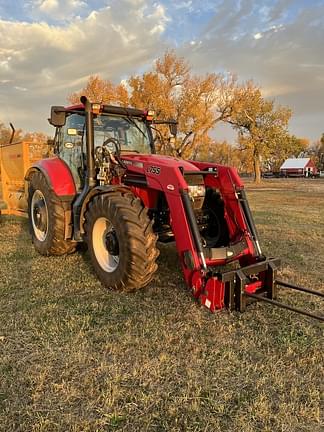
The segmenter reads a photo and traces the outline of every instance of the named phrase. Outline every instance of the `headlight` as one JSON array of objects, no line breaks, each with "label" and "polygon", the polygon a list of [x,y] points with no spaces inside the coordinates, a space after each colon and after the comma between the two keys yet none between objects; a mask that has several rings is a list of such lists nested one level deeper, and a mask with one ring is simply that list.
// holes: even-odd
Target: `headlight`
[{"label": "headlight", "polygon": [[188,187],[188,191],[190,198],[204,197],[205,195],[205,186],[203,185],[189,185]]},{"label": "headlight", "polygon": [[204,201],[206,191],[205,188],[203,176],[199,175],[187,175],[186,174],[185,179],[188,185],[188,193],[191,200],[193,204],[193,208],[196,210],[201,209]]}]

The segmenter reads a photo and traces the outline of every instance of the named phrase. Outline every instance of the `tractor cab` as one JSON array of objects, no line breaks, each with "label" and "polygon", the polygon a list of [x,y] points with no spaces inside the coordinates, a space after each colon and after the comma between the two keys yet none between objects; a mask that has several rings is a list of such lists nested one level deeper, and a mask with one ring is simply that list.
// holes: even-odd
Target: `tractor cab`
[{"label": "tractor cab", "polygon": [[[136,115],[131,115],[129,109],[119,108],[119,112],[113,107],[105,106],[105,111],[93,112],[93,145],[95,158],[99,156],[100,149],[106,144],[107,150],[113,153],[117,152],[125,154],[133,153],[146,154],[155,153],[152,135],[145,112],[137,110]],[[84,109],[80,109],[80,106],[65,108],[65,123],[57,125],[55,123],[55,118],[49,122],[56,125],[56,132],[54,142],[55,153],[68,165],[71,171],[77,190],[80,191],[84,185],[87,162],[86,135],[86,121]],[[118,143],[118,149],[116,149],[116,143]],[[99,104],[92,104],[96,106]]]}]

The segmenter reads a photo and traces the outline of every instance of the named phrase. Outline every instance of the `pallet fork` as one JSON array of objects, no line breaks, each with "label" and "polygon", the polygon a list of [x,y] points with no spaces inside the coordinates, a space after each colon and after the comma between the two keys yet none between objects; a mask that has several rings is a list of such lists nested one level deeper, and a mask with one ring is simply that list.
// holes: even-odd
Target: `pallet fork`
[{"label": "pallet fork", "polygon": [[[225,303],[229,310],[234,310],[244,312],[247,305],[255,301],[260,301],[298,313],[318,320],[324,323],[324,317],[277,301],[278,293],[278,287],[282,287],[324,298],[324,293],[283,281],[277,279],[277,271],[280,265],[280,259],[270,258],[249,266],[240,269],[227,272],[220,275],[222,282],[224,282],[227,289],[225,289]],[[253,280],[256,274],[261,275],[263,283],[259,280]]]}]

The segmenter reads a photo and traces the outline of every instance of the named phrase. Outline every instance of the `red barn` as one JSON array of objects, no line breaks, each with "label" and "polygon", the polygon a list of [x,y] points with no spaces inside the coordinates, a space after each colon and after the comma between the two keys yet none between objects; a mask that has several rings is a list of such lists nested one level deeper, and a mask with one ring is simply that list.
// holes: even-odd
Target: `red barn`
[{"label": "red barn", "polygon": [[313,161],[309,158],[288,158],[283,164],[280,168],[280,172],[283,176],[288,177],[311,177],[317,174],[317,169]]}]

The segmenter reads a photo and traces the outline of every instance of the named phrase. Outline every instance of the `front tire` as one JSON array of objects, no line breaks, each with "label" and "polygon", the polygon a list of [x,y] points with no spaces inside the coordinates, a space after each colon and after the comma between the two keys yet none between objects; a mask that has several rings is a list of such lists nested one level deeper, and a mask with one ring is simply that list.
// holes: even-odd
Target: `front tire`
[{"label": "front tire", "polygon": [[157,268],[156,260],[159,254],[156,247],[157,237],[152,230],[152,223],[147,214],[147,210],[142,205],[140,200],[131,193],[126,192],[113,192],[108,194],[95,196],[89,204],[85,217],[85,230],[89,253],[95,270],[100,280],[105,287],[125,291],[130,291],[144,287],[151,281]]},{"label": "front tire", "polygon": [[65,222],[64,217],[64,209],[61,202],[55,193],[49,186],[47,181],[42,173],[36,172],[32,177],[29,183],[28,198],[28,212],[30,224],[32,239],[35,248],[40,254],[48,256],[51,255],[61,255],[71,253],[76,249],[76,243],[68,240],[64,239]]}]

